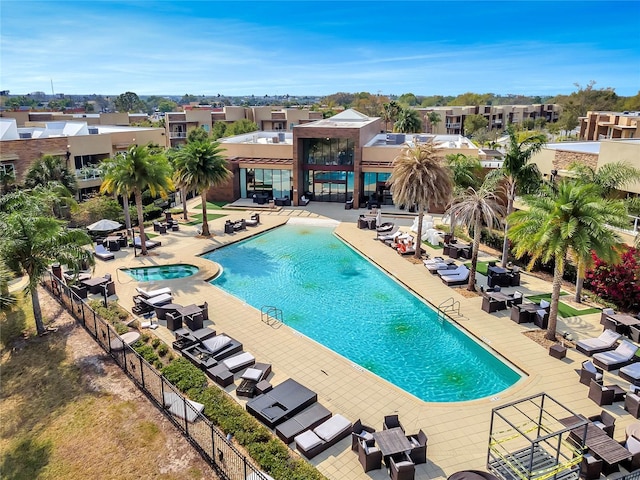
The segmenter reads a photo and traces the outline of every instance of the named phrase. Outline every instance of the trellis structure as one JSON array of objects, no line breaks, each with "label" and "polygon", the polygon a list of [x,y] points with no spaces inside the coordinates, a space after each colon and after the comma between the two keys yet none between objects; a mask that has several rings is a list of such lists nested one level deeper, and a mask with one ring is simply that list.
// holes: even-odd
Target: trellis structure
[{"label": "trellis structure", "polygon": [[[492,409],[487,461],[487,468],[497,476],[505,480],[578,480],[587,429],[587,420],[573,412],[546,394],[542,393]],[[567,428],[560,420],[572,418],[576,419],[571,424],[571,428]]]}]

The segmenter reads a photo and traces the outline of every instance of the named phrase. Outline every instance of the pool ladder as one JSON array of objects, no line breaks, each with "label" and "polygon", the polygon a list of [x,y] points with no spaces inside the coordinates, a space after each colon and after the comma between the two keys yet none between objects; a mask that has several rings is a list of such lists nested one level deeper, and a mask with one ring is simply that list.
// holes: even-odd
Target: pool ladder
[{"label": "pool ladder", "polygon": [[463,315],[460,312],[460,302],[451,297],[441,302],[438,306],[438,319],[442,321],[446,320],[450,313],[456,313],[459,318]]},{"label": "pool ladder", "polygon": [[267,324],[275,328],[278,328],[284,323],[282,310],[274,306],[263,306],[261,309],[261,320]]}]

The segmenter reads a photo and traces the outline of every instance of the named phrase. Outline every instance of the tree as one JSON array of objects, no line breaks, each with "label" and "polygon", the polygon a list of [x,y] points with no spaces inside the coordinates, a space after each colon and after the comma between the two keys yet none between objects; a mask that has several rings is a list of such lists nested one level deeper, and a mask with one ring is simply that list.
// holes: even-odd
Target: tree
[{"label": "tree", "polygon": [[483,169],[482,165],[477,157],[468,157],[460,152],[456,154],[449,154],[445,156],[446,161],[452,173],[452,177],[454,184],[455,194],[458,195],[470,187],[477,188],[482,184],[482,175]]},{"label": "tree", "polygon": [[438,157],[437,152],[433,144],[429,143],[420,143],[414,146],[406,145],[394,160],[392,173],[388,181],[393,199],[395,205],[416,205],[418,213],[418,231],[415,258],[421,258],[421,240],[424,212],[428,210],[431,203],[442,205],[448,204],[453,190],[452,172],[442,159]]},{"label": "tree", "polygon": [[207,131],[202,127],[197,127],[199,128],[193,129],[188,132],[186,142],[189,143],[204,141],[209,141],[209,135]]},{"label": "tree", "polygon": [[136,93],[132,92],[126,92],[121,94],[115,98],[114,102],[116,109],[120,112],[136,112],[145,111],[146,106],[140,99]]},{"label": "tree", "polygon": [[439,113],[435,111],[430,111],[427,115],[427,119],[430,126],[430,132],[433,133],[436,129],[437,131],[437,125],[442,121]]},{"label": "tree", "polygon": [[[574,162],[569,166],[569,170],[575,177],[578,182],[585,184],[595,184],[599,189],[603,198],[611,199],[615,198],[618,190],[628,184],[635,181],[640,180],[640,170],[625,162],[615,162],[602,165],[597,171],[591,167],[585,164]],[[574,300],[580,304],[582,297],[582,290],[586,269],[593,267],[593,256],[590,254],[583,258],[576,259],[577,263],[576,294]]]},{"label": "tree", "polygon": [[225,136],[230,136],[239,135],[252,132],[259,130],[258,125],[254,122],[247,119],[244,119],[233,122],[232,124],[228,125],[225,132]]},{"label": "tree", "polygon": [[9,281],[12,280],[13,276],[2,259],[0,259],[0,311],[5,311],[11,309],[16,302],[16,298],[15,295],[11,294],[9,290]]},{"label": "tree", "polygon": [[384,104],[383,107],[383,118],[385,122],[385,132],[389,131],[388,130],[388,124],[391,123],[393,124],[396,120],[400,112],[402,107],[395,101],[391,101]]},{"label": "tree", "polygon": [[202,235],[206,237],[210,237],[207,214],[207,193],[210,188],[222,185],[227,182],[232,173],[226,168],[226,160],[222,154],[223,150],[218,142],[202,141],[195,141],[186,145],[175,153],[173,160],[175,171],[174,177],[177,184],[188,190],[195,190],[201,195],[203,220]]},{"label": "tree", "polygon": [[455,106],[475,106],[486,105],[489,101],[492,96],[491,94],[479,94],[468,92],[463,94],[459,95],[454,99],[449,102],[448,105]]},{"label": "tree", "polygon": [[489,189],[487,185],[483,185],[477,190],[470,186],[454,199],[451,206],[447,212],[452,219],[455,217],[458,223],[466,224],[469,231],[473,228],[473,242],[470,275],[467,289],[470,291],[475,291],[477,262],[481,235],[481,231],[483,224],[490,228],[495,225],[499,225],[500,219],[499,217],[504,214],[504,209],[499,203],[497,196]]},{"label": "tree", "polygon": [[529,162],[533,155],[542,149],[546,141],[546,135],[537,133],[529,133],[520,138],[514,126],[509,124],[507,131],[509,139],[502,168],[494,171],[489,175],[503,178],[507,202],[505,226],[505,233],[502,254],[502,268],[506,267],[509,251],[508,233],[509,229],[508,217],[513,211],[516,194],[531,193],[539,187],[541,180],[541,175],[536,165]]},{"label": "tree", "polygon": [[130,194],[134,195],[137,209],[138,225],[140,232],[141,251],[142,255],[147,255],[146,238],[144,230],[143,204],[142,199],[143,191],[148,190],[152,197],[160,197],[166,199],[174,187],[171,177],[172,169],[165,155],[154,151],[150,145],[144,146],[132,145],[126,152],[120,153],[113,158],[105,160],[102,164],[103,175],[103,182],[100,189],[102,193],[111,193],[124,196],[128,198]]},{"label": "tree", "polygon": [[464,120],[464,131],[466,136],[471,136],[479,130],[487,127],[489,122],[487,118],[482,115],[476,114],[467,115]]},{"label": "tree", "polygon": [[563,111],[558,121],[558,124],[562,130],[564,130],[567,137],[571,131],[576,128],[579,124],[578,116],[574,113],[570,111]]},{"label": "tree", "polygon": [[50,183],[55,182],[59,183],[64,186],[67,190],[74,194],[76,193],[78,188],[76,178],[68,169],[65,162],[61,157],[52,155],[44,155],[33,163],[26,173],[24,183],[26,187],[33,188],[38,185],[46,186]]},{"label": "tree", "polygon": [[176,102],[170,100],[164,99],[158,102],[158,111],[163,112],[172,112],[176,110],[178,106]]},{"label": "tree", "polygon": [[624,101],[622,105],[622,110],[625,111],[640,111],[640,91],[636,95],[631,97],[627,97]]},{"label": "tree", "polygon": [[422,131],[422,122],[418,113],[415,109],[409,108],[402,108],[398,114],[398,118],[393,127],[394,132],[407,133],[418,133]]},{"label": "tree", "polygon": [[211,137],[213,140],[217,140],[226,136],[227,136],[227,124],[221,121],[218,121],[213,124],[212,128]]},{"label": "tree", "polygon": [[44,215],[35,200],[26,198],[27,194],[22,191],[5,198],[0,208],[0,230],[4,233],[0,240],[0,257],[8,267],[17,275],[27,275],[28,281],[26,288],[31,297],[37,333],[42,335],[45,331],[38,295],[38,286],[42,277],[52,263],[57,262],[77,271],[82,264],[94,265],[93,254],[88,250],[81,247],[92,243],[90,238],[84,231],[67,229],[61,221]]},{"label": "tree", "polygon": [[553,283],[548,328],[546,339],[555,340],[559,298],[564,268],[568,257],[583,258],[593,251],[601,258],[608,262],[614,263],[618,261],[623,244],[618,234],[611,229],[609,225],[617,226],[626,221],[626,210],[622,202],[603,199],[597,186],[590,184],[581,184],[571,180],[563,180],[556,185],[543,185],[541,195],[527,195],[523,199],[528,208],[514,212],[508,217],[508,223],[512,225],[508,232],[509,237],[515,244],[515,254],[519,259],[528,254],[531,259],[529,265],[530,269],[538,259],[544,262],[554,261]]}]

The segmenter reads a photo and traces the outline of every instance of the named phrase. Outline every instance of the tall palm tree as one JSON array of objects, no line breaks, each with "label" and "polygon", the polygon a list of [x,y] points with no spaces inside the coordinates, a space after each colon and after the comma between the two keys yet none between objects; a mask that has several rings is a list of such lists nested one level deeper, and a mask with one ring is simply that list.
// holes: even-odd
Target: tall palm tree
[{"label": "tall palm tree", "polygon": [[388,124],[395,122],[400,112],[402,107],[395,101],[392,100],[388,103],[383,103],[383,110],[382,115],[385,122],[385,132],[389,131],[388,130]]},{"label": "tall palm tree", "polygon": [[171,178],[172,170],[166,156],[161,153],[152,153],[149,146],[132,145],[126,152],[121,153],[110,159],[105,160],[102,164],[103,175],[103,182],[100,189],[102,193],[113,193],[127,197],[133,193],[136,203],[142,255],[147,255],[146,236],[144,229],[144,224],[142,194],[147,189],[153,197],[167,198],[169,192],[173,190],[174,186]]},{"label": "tall palm tree", "polygon": [[21,208],[2,209],[0,216],[0,229],[4,233],[0,240],[0,257],[9,269],[18,275],[27,275],[28,279],[26,290],[30,293],[35,321],[38,334],[43,334],[45,330],[38,295],[38,287],[40,280],[51,264],[55,262],[66,265],[75,270],[80,269],[83,264],[94,265],[94,260],[90,251],[81,247],[91,244],[91,239],[86,233],[80,230],[68,230],[61,221],[48,216],[44,216],[39,207],[27,203],[28,206]]},{"label": "tall palm tree", "polygon": [[[452,172],[453,177],[454,189],[453,195],[456,196],[460,195],[470,187],[477,188],[481,185],[482,181],[481,177],[482,171],[482,165],[477,157],[468,157],[461,153],[451,154],[444,156]],[[456,217],[449,215],[450,232],[453,236],[455,230]]]},{"label": "tall palm tree", "polygon": [[29,188],[33,188],[38,185],[45,186],[52,182],[58,182],[68,189],[72,194],[76,193],[78,188],[76,178],[68,169],[65,162],[61,157],[52,155],[44,155],[31,165],[25,176],[24,185]]},{"label": "tall palm tree", "polygon": [[542,187],[542,195],[527,195],[523,199],[530,209],[515,211],[509,216],[508,221],[512,226],[509,231],[509,237],[515,244],[515,254],[519,258],[530,254],[530,268],[539,259],[544,262],[555,261],[553,283],[548,329],[546,338],[555,340],[559,298],[562,278],[567,257],[583,258],[593,251],[602,259],[608,263],[614,263],[619,260],[622,243],[620,236],[606,225],[618,226],[626,222],[626,209],[621,201],[603,199],[598,187],[593,184],[581,184],[571,180],[563,180],[556,186],[546,185]]},{"label": "tall palm tree", "polygon": [[451,206],[447,211],[451,218],[456,218],[458,222],[466,224],[469,230],[473,227],[473,245],[468,287],[468,291],[475,291],[475,280],[482,225],[483,224],[490,228],[499,225],[501,216],[504,214],[504,209],[497,196],[488,186],[484,184],[477,190],[470,186],[454,199]]},{"label": "tall palm tree", "polygon": [[525,132],[519,136],[514,125],[510,124],[507,129],[509,139],[502,168],[491,173],[490,176],[498,176],[503,178],[505,192],[507,197],[507,207],[506,211],[507,219],[504,226],[504,239],[501,262],[504,269],[508,261],[509,245],[508,235],[509,229],[508,217],[514,210],[514,203],[517,194],[529,194],[538,190],[541,182],[541,176],[536,164],[528,163],[533,155],[541,150],[546,142],[546,136],[540,133],[532,134]]},{"label": "tall palm tree", "polygon": [[435,111],[432,111],[427,114],[427,118],[431,127],[431,132],[432,134],[436,128],[437,130],[437,125],[442,121],[439,113]]},{"label": "tall palm tree", "polygon": [[447,205],[450,199],[453,189],[453,184],[451,171],[442,158],[438,157],[434,145],[430,143],[421,143],[414,146],[406,145],[394,160],[392,173],[387,183],[390,187],[393,200],[396,205],[416,205],[418,213],[418,231],[415,258],[420,258],[421,252],[421,235],[424,212],[429,210],[430,204]]},{"label": "tall palm tree", "polygon": [[[625,162],[614,162],[602,165],[597,171],[592,167],[582,163],[574,162],[569,166],[569,170],[579,182],[586,184],[595,184],[601,191],[602,197],[611,199],[616,198],[619,189],[630,183],[640,180],[640,170]],[[584,258],[576,258],[577,266],[575,302],[581,303],[583,286],[586,270],[592,268],[594,263],[593,256],[589,254]],[[629,206],[627,202],[624,203]]]},{"label": "tall palm tree", "polygon": [[394,132],[407,133],[418,133],[422,131],[422,122],[418,113],[414,108],[401,108],[393,127]]},{"label": "tall palm tree", "polygon": [[210,236],[207,214],[207,193],[210,188],[222,185],[227,182],[232,173],[226,168],[226,161],[221,152],[225,151],[218,142],[202,141],[197,141],[187,144],[174,154],[173,160],[175,168],[175,179],[177,184],[191,190],[196,190],[201,196],[203,224],[202,229],[202,235],[206,237]]}]

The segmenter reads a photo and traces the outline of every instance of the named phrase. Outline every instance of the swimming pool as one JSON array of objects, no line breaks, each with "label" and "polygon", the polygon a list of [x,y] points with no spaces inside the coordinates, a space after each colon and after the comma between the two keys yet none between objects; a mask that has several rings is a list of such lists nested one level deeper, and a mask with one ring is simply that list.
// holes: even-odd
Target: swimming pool
[{"label": "swimming pool", "polygon": [[204,255],[223,266],[223,273],[211,282],[258,309],[266,305],[274,305],[283,311],[284,323],[403,389],[426,401],[441,402],[463,401],[492,396],[517,382],[522,376],[450,322],[439,320],[436,312],[335,236],[332,228],[288,224],[263,234]]},{"label": "swimming pool", "polygon": [[178,264],[168,265],[148,267],[123,268],[122,271],[128,274],[136,280],[140,282],[184,278],[192,275],[198,272],[198,267],[192,265]]}]

